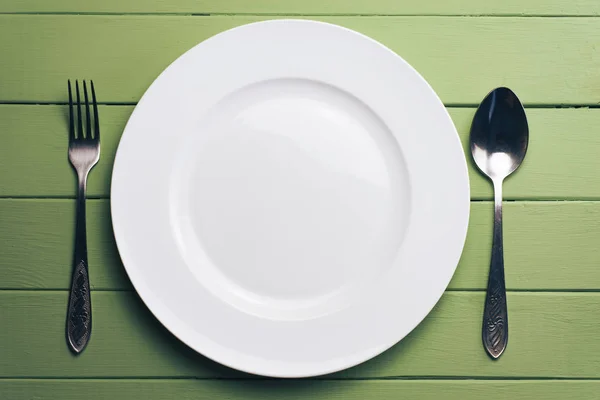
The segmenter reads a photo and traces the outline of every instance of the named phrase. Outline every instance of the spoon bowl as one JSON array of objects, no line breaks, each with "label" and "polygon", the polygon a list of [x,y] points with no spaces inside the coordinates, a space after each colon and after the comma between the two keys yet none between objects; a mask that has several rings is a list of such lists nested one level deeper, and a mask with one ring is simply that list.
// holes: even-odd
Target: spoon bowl
[{"label": "spoon bowl", "polygon": [[470,140],[471,151],[475,162],[479,169],[493,181],[499,180],[501,181],[517,169],[522,162],[527,151],[529,131],[525,112],[521,103],[513,91],[503,86],[494,90],[487,95],[476,112],[471,129]]}]

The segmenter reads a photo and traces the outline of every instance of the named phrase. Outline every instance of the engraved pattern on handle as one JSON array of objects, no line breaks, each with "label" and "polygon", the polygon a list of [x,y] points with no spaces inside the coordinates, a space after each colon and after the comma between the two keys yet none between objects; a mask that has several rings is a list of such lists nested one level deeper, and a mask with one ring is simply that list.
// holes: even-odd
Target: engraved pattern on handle
[{"label": "engraved pattern on handle", "polygon": [[508,324],[507,305],[504,270],[502,226],[502,198],[501,183],[494,182],[495,196],[493,241],[490,268],[484,313],[482,332],[482,337],[484,346],[491,357],[495,359],[499,358],[506,348],[508,340]]},{"label": "engraved pattern on handle", "polygon": [[484,311],[483,338],[484,345],[490,356],[496,359],[502,354],[506,347],[508,339],[508,325],[506,297],[503,279],[498,281],[497,277],[497,273],[491,273],[490,278]]},{"label": "engraved pattern on handle", "polygon": [[67,334],[69,343],[72,350],[76,353],[80,353],[86,346],[89,340],[91,333],[91,302],[88,269],[86,263],[82,260],[77,265],[74,271],[69,301],[67,320]]}]

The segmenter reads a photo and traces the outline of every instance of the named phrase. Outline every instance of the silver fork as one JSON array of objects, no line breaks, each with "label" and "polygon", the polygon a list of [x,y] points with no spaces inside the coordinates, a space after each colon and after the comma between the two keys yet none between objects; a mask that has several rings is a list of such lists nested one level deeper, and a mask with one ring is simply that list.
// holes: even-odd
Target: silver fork
[{"label": "silver fork", "polygon": [[66,333],[69,347],[76,354],[84,350],[90,338],[92,325],[91,303],[87,253],[86,224],[86,209],[85,205],[87,176],[92,168],[98,162],[100,154],[100,133],[97,104],[93,82],[90,80],[93,111],[93,130],[86,82],[83,80],[83,88],[85,103],[85,133],[83,127],[80,94],[78,80],[76,84],[77,131],[75,127],[75,114],[73,104],[71,84],[70,79],[68,83],[69,97],[69,147],[68,152],[69,160],[78,177],[78,186],[76,212],[76,224],[73,272],[68,308]]}]

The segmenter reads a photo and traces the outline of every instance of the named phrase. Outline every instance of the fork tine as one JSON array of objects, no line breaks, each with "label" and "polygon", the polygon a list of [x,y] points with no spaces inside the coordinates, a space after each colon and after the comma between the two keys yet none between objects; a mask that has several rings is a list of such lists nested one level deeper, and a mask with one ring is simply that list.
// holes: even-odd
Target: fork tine
[{"label": "fork tine", "polygon": [[83,80],[83,87],[85,103],[86,121],[86,128],[85,132],[88,139],[92,139],[91,124],[90,116],[90,112],[86,82],[87,81]]},{"label": "fork tine", "polygon": [[76,88],[77,110],[77,117],[78,129],[77,136],[79,139],[83,139],[84,135],[82,123],[82,114],[81,109],[80,92],[78,84],[78,80],[76,80]]},{"label": "fork tine", "polygon": [[94,136],[96,140],[100,140],[100,134],[99,121],[97,104],[95,92],[94,87],[93,80],[90,80],[91,86],[92,99],[94,115]]},{"label": "fork tine", "polygon": [[68,80],[69,103],[69,141],[71,141],[75,139],[74,114],[73,116],[74,109],[73,111],[72,90],[70,80]]}]

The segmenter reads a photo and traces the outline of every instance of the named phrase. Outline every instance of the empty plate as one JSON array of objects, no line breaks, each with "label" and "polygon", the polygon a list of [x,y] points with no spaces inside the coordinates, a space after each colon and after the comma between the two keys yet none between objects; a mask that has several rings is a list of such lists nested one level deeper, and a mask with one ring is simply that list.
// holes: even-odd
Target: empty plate
[{"label": "empty plate", "polygon": [[146,305],[173,334],[195,350],[220,363],[250,373],[278,377],[301,377],[319,375],[354,366],[383,352],[403,338],[428,314],[449,284],[463,248],[469,215],[469,189],[466,163],[456,130],[441,101],[422,77],[399,56],[372,39],[339,26],[306,20],[275,20],[242,26],[219,34],[194,47],[169,66],[148,89],[133,112],[120,142],[114,167],[111,194],[112,219],[118,248],[130,279]]}]

